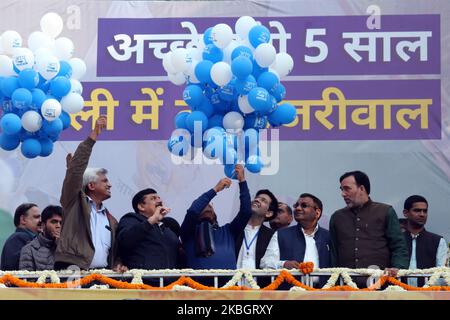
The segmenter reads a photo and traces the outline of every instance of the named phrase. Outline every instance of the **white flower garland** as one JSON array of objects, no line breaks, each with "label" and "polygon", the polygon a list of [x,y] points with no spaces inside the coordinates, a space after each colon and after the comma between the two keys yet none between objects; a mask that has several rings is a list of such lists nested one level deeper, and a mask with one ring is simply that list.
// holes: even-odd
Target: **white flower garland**
[{"label": "white flower garland", "polygon": [[104,290],[109,289],[109,285],[105,284],[107,285],[100,285],[94,284],[96,285],[91,285],[93,286],[89,287],[89,289],[100,290]]},{"label": "white flower garland", "polygon": [[289,291],[292,292],[299,292],[299,291],[303,292],[307,291],[307,290],[301,287],[300,287],[295,286],[291,287]]},{"label": "white flower garland", "polygon": [[395,285],[391,285],[389,286],[385,289],[382,291],[408,291],[399,286]]},{"label": "white flower garland", "polygon": [[195,291],[197,290],[188,286],[180,285],[174,285],[171,290],[176,291]]}]

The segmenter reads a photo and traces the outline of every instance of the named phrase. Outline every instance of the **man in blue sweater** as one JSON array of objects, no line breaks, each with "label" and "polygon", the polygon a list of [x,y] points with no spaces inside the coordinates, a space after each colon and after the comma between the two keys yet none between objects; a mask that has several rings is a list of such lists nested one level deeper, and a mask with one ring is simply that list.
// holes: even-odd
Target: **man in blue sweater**
[{"label": "man in blue sweater", "polygon": [[[223,178],[218,182],[216,186],[203,194],[193,202],[186,215],[181,227],[181,238],[185,247],[187,267],[195,269],[236,269],[235,239],[243,231],[251,215],[251,202],[249,190],[245,180],[244,169],[242,165],[235,165],[235,171],[239,182],[240,196],[240,209],[233,221],[222,226],[218,226],[215,210],[209,203],[218,193],[231,185],[231,180],[228,178]],[[196,241],[200,240],[195,236],[199,234],[199,228],[206,220],[210,225],[209,231],[213,245],[212,250],[208,253],[203,253],[196,251]]]}]

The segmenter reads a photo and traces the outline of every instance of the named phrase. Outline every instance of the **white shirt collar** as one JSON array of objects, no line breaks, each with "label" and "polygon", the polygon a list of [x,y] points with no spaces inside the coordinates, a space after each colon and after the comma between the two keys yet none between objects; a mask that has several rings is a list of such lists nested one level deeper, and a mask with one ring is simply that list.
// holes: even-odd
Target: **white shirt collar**
[{"label": "white shirt collar", "polygon": [[304,229],[302,228],[301,227],[302,232],[305,237],[314,237],[317,231],[318,231],[319,225],[317,224],[314,230],[311,234],[306,234]]},{"label": "white shirt collar", "polygon": [[106,207],[105,207],[103,203],[101,203],[101,206],[99,210],[97,210],[97,208],[96,204],[90,197],[86,195],[88,200],[88,201],[92,207],[93,207],[95,211],[98,211],[97,212],[105,214]]}]

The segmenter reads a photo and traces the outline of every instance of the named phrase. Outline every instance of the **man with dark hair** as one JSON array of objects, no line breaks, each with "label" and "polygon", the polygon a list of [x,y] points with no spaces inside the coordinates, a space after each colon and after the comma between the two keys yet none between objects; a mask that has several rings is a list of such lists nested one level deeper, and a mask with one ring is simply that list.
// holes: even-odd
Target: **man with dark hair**
[{"label": "man with dark hair", "polygon": [[291,207],[285,203],[281,202],[279,202],[277,213],[274,219],[270,220],[269,223],[271,228],[276,231],[285,228],[289,227],[293,219],[293,213]]},{"label": "man with dark hair", "polygon": [[92,151],[99,135],[106,127],[107,120],[105,116],[101,116],[96,120],[94,129],[86,140],[80,143],[73,156],[69,154],[66,159],[67,168],[62,188],[60,202],[63,208],[63,223],[61,231],[61,236],[58,242],[55,254],[55,269],[65,269],[71,265],[75,265],[82,269],[112,268],[116,271],[125,271],[117,257],[116,235],[117,221],[105,206],[103,202],[111,197],[111,184],[106,175],[108,170],[101,168],[87,168]]},{"label": "man with dark hair", "polygon": [[[264,222],[274,219],[278,210],[278,200],[270,190],[266,189],[262,189],[257,192],[255,198],[252,202],[251,205],[252,214],[247,224],[242,232],[238,236],[236,240],[237,269],[260,269],[260,262],[270,244],[271,239],[275,231],[263,225]],[[274,242],[272,245],[276,245]]]},{"label": "man with dark hair", "polygon": [[43,232],[22,248],[20,255],[19,266],[20,270],[36,271],[43,270],[53,270],[54,266],[54,254],[56,247],[56,242],[58,238],[59,240],[62,221],[62,207],[50,205],[45,208],[42,212],[41,217]]},{"label": "man with dark hair", "polygon": [[38,232],[38,227],[40,223],[40,218],[41,216],[40,211],[37,205],[33,203],[24,203],[17,207],[14,216],[14,225],[16,226],[16,230],[6,241],[3,248],[1,258],[1,270],[18,270],[19,266],[20,251],[26,244],[35,238]]},{"label": "man with dark hair", "polygon": [[274,235],[277,245],[275,253],[273,254],[274,258],[270,258],[267,252],[263,259],[264,267],[276,269],[284,268],[291,269],[298,269],[301,262],[313,262],[316,268],[325,268],[330,267],[330,241],[329,232],[318,225],[318,222],[322,215],[323,209],[323,205],[321,200],[315,196],[309,193],[304,193],[299,196],[297,201],[293,206],[295,211],[294,215],[297,225],[293,226],[277,231],[278,236]]},{"label": "man with dark hair", "polygon": [[133,212],[125,214],[120,220],[117,233],[118,235],[118,242],[119,254],[124,264],[131,269],[172,269],[177,267],[179,243],[178,236],[169,228],[165,227],[162,221],[165,216],[170,212],[170,208],[164,207],[160,197],[154,189],[149,188],[140,191],[133,197],[132,202]]},{"label": "man with dark hair", "polygon": [[[405,200],[403,213],[407,221],[407,230],[404,234],[406,240],[409,253],[409,269],[424,269],[445,266],[447,255],[447,245],[445,239],[441,236],[425,230],[425,225],[427,221],[428,213],[428,202],[423,196],[417,195],[412,195]],[[424,278],[409,278],[407,284],[415,286],[424,286]]]},{"label": "man with dark hair", "polygon": [[360,268],[366,268],[370,266],[376,266],[385,270],[390,276],[396,276],[398,269],[408,268],[408,254],[405,240],[400,228],[397,215],[394,209],[389,205],[372,201],[370,197],[370,182],[368,176],[359,170],[346,173],[340,177],[340,184],[341,194],[346,204],[345,208],[338,210],[330,217],[330,232],[332,248],[332,264],[337,267]]},{"label": "man with dark hair", "polygon": [[240,209],[233,221],[222,226],[218,225],[216,213],[210,202],[218,193],[231,185],[231,180],[228,178],[222,178],[215,187],[206,192],[194,201],[189,209],[181,226],[181,238],[186,251],[187,267],[197,269],[236,269],[235,240],[245,227],[251,215],[251,201],[248,187],[245,178],[243,165],[235,165],[235,171],[239,182],[240,196]]}]

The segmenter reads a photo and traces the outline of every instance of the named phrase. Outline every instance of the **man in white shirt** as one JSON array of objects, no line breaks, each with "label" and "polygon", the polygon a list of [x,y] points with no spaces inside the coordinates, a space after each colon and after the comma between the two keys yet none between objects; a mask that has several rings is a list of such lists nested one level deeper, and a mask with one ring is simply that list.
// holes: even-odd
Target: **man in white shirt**
[{"label": "man in white shirt", "polygon": [[261,259],[264,255],[268,246],[276,246],[275,240],[270,243],[274,232],[275,231],[263,225],[264,221],[270,221],[276,216],[278,208],[278,203],[277,199],[272,192],[266,189],[257,191],[255,198],[252,202],[252,214],[244,231],[244,232],[239,235],[236,241],[237,263],[237,268],[252,269],[259,269]]},{"label": "man in white shirt", "polygon": [[313,262],[315,268],[325,268],[330,267],[330,239],[328,230],[322,228],[317,224],[322,214],[323,206],[321,200],[309,193],[302,193],[293,207],[294,209],[294,218],[298,224],[278,231],[278,235],[274,234],[272,241],[276,242],[277,246],[269,247],[261,261],[261,267],[266,268],[279,269],[283,268],[290,269],[298,269],[301,262]]},{"label": "man in white shirt", "polygon": [[[405,200],[403,213],[407,221],[407,229],[404,233],[408,248],[410,259],[409,269],[424,269],[445,266],[447,255],[447,243],[442,236],[427,231],[424,227],[427,221],[428,213],[428,202],[423,196],[417,195],[412,195]],[[409,278],[407,284],[414,286],[424,286],[424,278]]]}]

